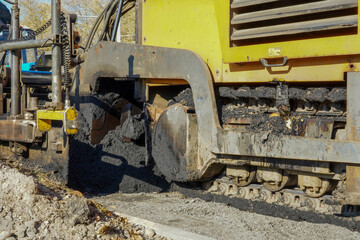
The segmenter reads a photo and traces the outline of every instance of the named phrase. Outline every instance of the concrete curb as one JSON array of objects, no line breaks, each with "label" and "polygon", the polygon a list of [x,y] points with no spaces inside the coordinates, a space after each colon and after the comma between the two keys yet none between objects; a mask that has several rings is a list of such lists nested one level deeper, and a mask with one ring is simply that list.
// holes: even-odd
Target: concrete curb
[{"label": "concrete curb", "polygon": [[144,219],[136,218],[138,217],[133,217],[123,213],[115,212],[116,215],[127,218],[127,219],[130,223],[142,225],[148,228],[149,228],[153,229],[156,233],[167,238],[169,238],[175,240],[214,240],[216,239],[190,232],[180,229],[160,224],[156,223]]}]

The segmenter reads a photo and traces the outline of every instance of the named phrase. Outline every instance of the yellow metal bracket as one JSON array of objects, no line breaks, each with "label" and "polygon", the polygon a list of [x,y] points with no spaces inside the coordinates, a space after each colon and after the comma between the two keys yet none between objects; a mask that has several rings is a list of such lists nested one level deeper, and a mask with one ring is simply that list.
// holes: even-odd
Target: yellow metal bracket
[{"label": "yellow metal bracket", "polygon": [[67,135],[72,135],[77,133],[78,132],[77,121],[78,113],[75,108],[71,107],[68,108],[64,110],[39,110],[36,112],[37,120],[37,128],[42,132],[49,132],[52,126],[52,121],[62,121],[64,130]]}]

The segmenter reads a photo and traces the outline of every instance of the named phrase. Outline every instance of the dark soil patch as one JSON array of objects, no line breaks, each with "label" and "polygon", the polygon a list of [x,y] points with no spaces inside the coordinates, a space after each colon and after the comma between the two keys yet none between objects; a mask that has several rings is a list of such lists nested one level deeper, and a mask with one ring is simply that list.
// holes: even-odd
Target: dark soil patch
[{"label": "dark soil patch", "polygon": [[[115,130],[110,131],[98,145],[92,145],[90,142],[91,120],[107,109],[103,106],[109,106],[114,99],[118,99],[118,95],[114,94],[107,94],[81,105],[79,116],[79,133],[72,138],[70,144],[69,179],[69,186],[84,192],[93,194],[121,192],[127,193],[146,192],[157,192],[166,191],[170,185],[155,166],[145,166],[146,149],[143,135],[137,129],[141,128],[142,119],[138,116],[130,119],[122,126],[119,125]],[[135,138],[132,141],[129,137]],[[129,127],[131,125],[134,129]]]}]

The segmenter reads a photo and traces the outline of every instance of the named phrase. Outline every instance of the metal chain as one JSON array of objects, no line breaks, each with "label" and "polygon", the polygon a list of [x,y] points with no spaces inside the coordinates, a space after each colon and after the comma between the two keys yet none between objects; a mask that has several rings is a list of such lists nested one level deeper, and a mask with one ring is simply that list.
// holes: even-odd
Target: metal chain
[{"label": "metal chain", "polygon": [[66,17],[65,19],[64,13],[61,13],[60,20],[61,31],[62,37],[62,54],[64,69],[64,85],[65,87],[69,87],[71,84],[71,79],[69,71],[71,62],[71,54],[68,29],[67,24]]},{"label": "metal chain", "polygon": [[30,40],[30,39],[39,35],[45,31],[45,30],[51,26],[52,22],[51,18],[50,20],[49,20],[42,26],[35,31],[29,34],[28,36],[21,38],[20,39],[24,41],[26,40]]},{"label": "metal chain", "polygon": [[28,36],[19,38],[19,39],[3,41],[0,43],[8,43],[13,42],[26,41],[31,39],[34,38],[42,33],[48,28],[50,27],[52,23],[50,18],[43,26],[42,26],[35,31],[29,34]]}]

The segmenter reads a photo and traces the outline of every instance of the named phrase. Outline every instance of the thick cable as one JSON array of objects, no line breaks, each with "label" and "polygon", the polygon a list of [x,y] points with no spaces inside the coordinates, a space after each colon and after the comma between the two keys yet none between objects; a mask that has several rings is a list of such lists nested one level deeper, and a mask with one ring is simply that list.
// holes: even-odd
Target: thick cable
[{"label": "thick cable", "polygon": [[95,22],[92,28],[89,36],[86,43],[85,48],[86,49],[90,48],[91,44],[96,33],[101,23],[104,19],[104,17],[106,13],[111,6],[114,0],[111,0],[106,6],[102,12],[98,17]]},{"label": "thick cable", "polygon": [[110,19],[113,15],[116,9],[118,2],[114,1],[108,12],[107,11],[106,16],[104,21],[104,25],[101,32],[102,32],[102,34],[100,38],[100,40],[105,40],[105,38],[106,34],[110,31],[108,31],[109,27],[109,23]]},{"label": "thick cable", "polygon": [[117,13],[116,16],[114,24],[112,30],[111,41],[115,41],[116,33],[120,23],[120,19],[122,14],[122,10],[124,1],[123,0],[119,0]]}]

